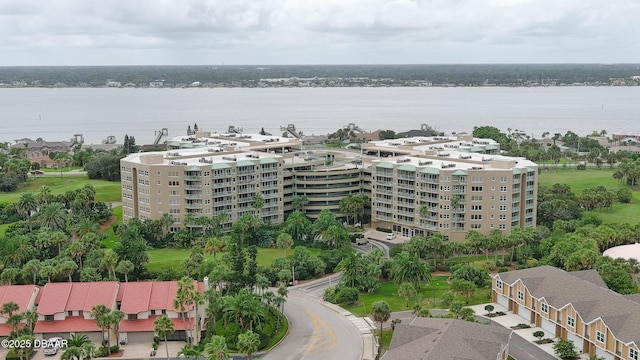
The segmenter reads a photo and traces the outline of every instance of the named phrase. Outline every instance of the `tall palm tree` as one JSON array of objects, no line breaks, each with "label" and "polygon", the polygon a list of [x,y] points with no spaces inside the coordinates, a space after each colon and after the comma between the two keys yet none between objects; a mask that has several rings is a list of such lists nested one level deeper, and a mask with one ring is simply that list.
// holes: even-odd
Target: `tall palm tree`
[{"label": "tall palm tree", "polygon": [[111,249],[107,249],[105,252],[103,257],[101,261],[100,267],[108,271],[108,275],[109,277],[113,276],[115,279],[115,269],[117,265],[118,261],[118,255]]},{"label": "tall palm tree", "polygon": [[40,203],[43,204],[47,204],[51,202],[53,198],[52,191],[50,187],[45,185],[42,185],[39,189],[37,196]]},{"label": "tall palm tree", "polygon": [[292,249],[291,248],[294,244],[293,237],[292,239],[291,235],[285,232],[282,232],[277,236],[276,241],[276,246],[284,250],[284,257],[286,257],[286,253],[288,249]]},{"label": "tall palm tree", "polygon": [[40,272],[40,260],[36,259],[32,259],[28,261],[27,262],[23,267],[22,265],[22,274],[25,278],[28,277],[33,277],[32,283],[35,285],[38,277],[38,273]]},{"label": "tall palm tree", "polygon": [[128,274],[132,272],[134,270],[134,266],[132,262],[128,260],[121,260],[118,264],[115,269],[116,272],[122,274],[125,278],[125,282],[128,282]]},{"label": "tall palm tree", "polygon": [[373,303],[371,311],[374,321],[380,322],[380,336],[382,336],[382,326],[384,322],[388,321],[391,315],[391,311],[388,303],[384,300],[380,300]]},{"label": "tall palm tree", "polygon": [[163,316],[156,318],[154,322],[154,330],[156,334],[164,340],[167,359],[169,359],[169,354],[167,340],[167,335],[171,334],[175,331],[173,323],[165,314]]},{"label": "tall palm tree", "polygon": [[63,260],[58,263],[57,269],[59,274],[63,275],[68,277],[69,282],[72,282],[72,275],[78,270],[78,266],[75,261],[71,260]]},{"label": "tall palm tree", "polygon": [[28,220],[29,227],[29,231],[32,232],[33,228],[32,227],[32,214],[38,209],[39,203],[37,197],[33,193],[29,192],[24,192],[26,193],[22,193],[15,205],[17,210],[21,213],[26,215]]},{"label": "tall palm tree", "polygon": [[78,262],[81,271],[83,266],[82,259],[85,254],[86,255],[87,251],[86,247],[84,243],[79,241],[73,241],[65,250],[65,254],[66,254],[73,259]]},{"label": "tall palm tree", "polygon": [[207,355],[204,360],[228,360],[230,357],[224,336],[215,335],[211,337],[209,342],[205,344],[204,350]]},{"label": "tall palm tree", "polygon": [[250,330],[238,335],[237,345],[239,350],[243,353],[247,354],[247,359],[250,360],[252,359],[252,354],[256,352],[259,348],[260,344],[260,337],[258,333],[254,333],[254,332]]},{"label": "tall palm tree", "polygon": [[33,331],[38,320],[38,316],[39,316],[36,310],[27,310],[22,314],[26,324],[26,327],[32,331]]},{"label": "tall palm tree", "polygon": [[98,304],[93,307],[90,315],[91,315],[92,318],[96,319],[97,324],[102,330],[102,342],[104,342],[104,333],[105,329],[107,326],[104,316],[108,314],[110,311],[106,306],[102,304]]},{"label": "tall palm tree", "polygon": [[57,202],[53,202],[51,203],[42,205],[36,217],[37,223],[42,227],[47,227],[47,228],[63,230],[65,228],[65,224],[67,215],[66,211],[62,204]]}]

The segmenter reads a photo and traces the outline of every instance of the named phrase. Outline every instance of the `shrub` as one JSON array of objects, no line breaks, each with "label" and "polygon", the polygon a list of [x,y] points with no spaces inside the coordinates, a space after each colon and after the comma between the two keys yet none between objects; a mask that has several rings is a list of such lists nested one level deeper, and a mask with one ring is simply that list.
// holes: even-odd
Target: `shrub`
[{"label": "shrub", "polygon": [[392,233],[392,230],[390,229],[385,228],[381,227],[376,227],[376,230],[381,232],[388,233]]},{"label": "shrub", "polygon": [[496,308],[493,305],[489,304],[485,306],[484,309],[489,313],[494,312],[492,311]]},{"label": "shrub", "polygon": [[542,339],[543,338],[545,334],[544,335],[544,331],[542,331],[538,330],[540,331],[535,331],[533,334],[533,336],[539,339]]},{"label": "shrub", "polygon": [[503,266],[499,268],[498,271],[499,273],[506,272],[510,271],[508,267]]},{"label": "shrub", "polygon": [[111,354],[116,353],[120,350],[119,347],[119,345],[114,345],[110,347],[110,352]]},{"label": "shrub", "polygon": [[109,349],[107,347],[101,346],[96,352],[96,357],[106,357],[110,355],[109,353]]}]

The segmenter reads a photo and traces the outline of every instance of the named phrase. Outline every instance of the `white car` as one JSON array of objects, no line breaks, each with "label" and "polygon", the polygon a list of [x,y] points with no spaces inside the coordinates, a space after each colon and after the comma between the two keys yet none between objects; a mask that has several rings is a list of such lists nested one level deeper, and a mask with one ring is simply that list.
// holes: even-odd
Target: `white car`
[{"label": "white car", "polygon": [[48,344],[44,347],[43,351],[44,355],[55,355],[60,348],[62,343],[63,343],[63,339],[60,337],[53,337],[51,338],[46,340]]},{"label": "white car", "polygon": [[391,234],[386,235],[386,240],[392,240],[396,238],[396,235],[393,233],[389,233]]}]

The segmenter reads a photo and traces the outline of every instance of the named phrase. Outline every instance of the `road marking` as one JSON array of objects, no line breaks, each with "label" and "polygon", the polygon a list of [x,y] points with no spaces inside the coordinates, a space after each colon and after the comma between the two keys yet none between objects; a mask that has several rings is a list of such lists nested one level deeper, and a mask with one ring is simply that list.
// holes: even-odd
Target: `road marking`
[{"label": "road marking", "polygon": [[328,324],[309,310],[304,310],[313,322],[314,328],[314,332],[304,353],[306,355],[312,353],[322,353],[334,349],[337,345],[337,338],[335,334]]}]

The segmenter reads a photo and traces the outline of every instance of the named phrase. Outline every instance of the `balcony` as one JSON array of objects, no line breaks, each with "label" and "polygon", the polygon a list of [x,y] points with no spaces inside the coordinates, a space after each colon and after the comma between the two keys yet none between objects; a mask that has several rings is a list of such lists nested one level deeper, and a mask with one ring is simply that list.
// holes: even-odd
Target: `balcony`
[{"label": "balcony", "polygon": [[202,197],[202,195],[200,194],[185,194],[185,199],[201,199]]},{"label": "balcony", "polygon": [[185,185],[184,189],[185,188],[187,190],[201,190],[202,188],[202,186],[200,185]]},{"label": "balcony", "polygon": [[202,208],[202,204],[200,203],[186,203],[185,206],[186,209],[200,209]]},{"label": "balcony", "polygon": [[185,175],[184,179],[186,180],[195,181],[201,181],[202,179],[202,177],[200,176],[189,175]]}]

